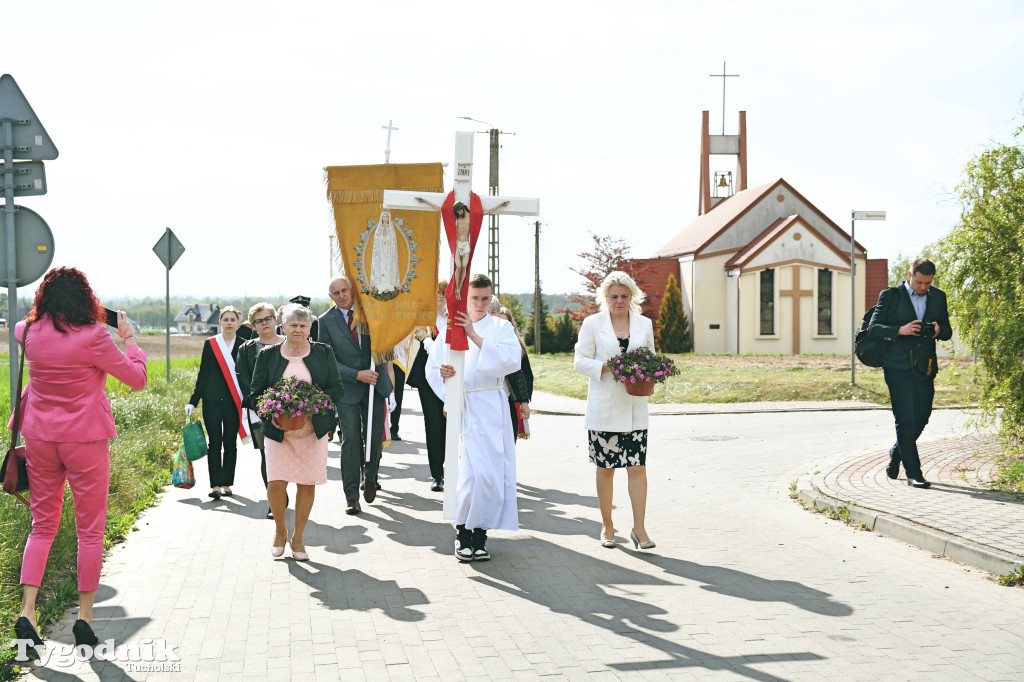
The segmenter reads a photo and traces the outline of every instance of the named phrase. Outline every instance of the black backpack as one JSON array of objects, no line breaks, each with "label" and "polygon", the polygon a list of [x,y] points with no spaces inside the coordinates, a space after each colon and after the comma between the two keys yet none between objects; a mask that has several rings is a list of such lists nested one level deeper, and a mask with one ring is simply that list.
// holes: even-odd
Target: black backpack
[{"label": "black backpack", "polygon": [[877,306],[873,306],[864,313],[855,336],[855,353],[857,357],[864,365],[877,368],[882,367],[886,348],[886,341],[879,339],[868,338],[867,332],[871,318]]}]

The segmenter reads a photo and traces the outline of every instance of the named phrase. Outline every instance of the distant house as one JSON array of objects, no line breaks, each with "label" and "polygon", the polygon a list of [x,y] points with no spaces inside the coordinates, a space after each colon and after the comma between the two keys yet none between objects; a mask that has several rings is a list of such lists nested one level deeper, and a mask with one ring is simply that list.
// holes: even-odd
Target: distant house
[{"label": "distant house", "polygon": [[216,334],[218,330],[218,324],[220,313],[219,304],[191,304],[183,308],[174,319],[178,333],[187,334]]}]

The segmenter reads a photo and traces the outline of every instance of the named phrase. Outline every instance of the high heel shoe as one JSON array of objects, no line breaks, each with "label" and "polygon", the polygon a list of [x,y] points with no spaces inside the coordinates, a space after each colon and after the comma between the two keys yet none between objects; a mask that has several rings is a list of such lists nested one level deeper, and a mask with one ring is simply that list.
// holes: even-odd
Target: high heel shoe
[{"label": "high heel shoe", "polygon": [[73,633],[75,640],[75,646],[87,645],[91,647],[95,648],[99,641],[91,627],[91,625],[82,619],[78,619],[73,626]]},{"label": "high heel shoe", "polygon": [[44,645],[36,629],[26,617],[23,616],[18,618],[14,626],[15,638],[18,640],[29,640],[33,645],[27,649],[26,654],[33,659],[39,659],[39,654],[34,647]]},{"label": "high heel shoe", "polygon": [[655,542],[649,540],[645,542],[641,542],[638,538],[632,528],[630,532],[630,537],[634,545],[634,549],[651,549],[656,547]]},{"label": "high heel shoe", "polygon": [[[277,558],[283,556],[285,550],[285,546],[280,546],[272,545],[271,549],[272,557]],[[286,537],[286,544],[288,541]]]},{"label": "high heel shoe", "polygon": [[297,561],[308,561],[309,557],[308,553],[304,551],[298,551],[289,543],[290,549],[291,547],[292,557]]}]

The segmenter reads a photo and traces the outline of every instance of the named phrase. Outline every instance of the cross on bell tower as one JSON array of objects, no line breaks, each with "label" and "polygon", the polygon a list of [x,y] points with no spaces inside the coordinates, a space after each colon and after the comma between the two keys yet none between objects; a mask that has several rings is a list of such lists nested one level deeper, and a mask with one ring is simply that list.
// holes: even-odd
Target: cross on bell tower
[{"label": "cross on bell tower", "polygon": [[[738,77],[738,74],[727,74],[724,61],[722,74],[709,74],[714,78],[722,78],[723,92],[722,135],[711,135],[709,128],[709,110],[702,111],[700,187],[698,215],[704,215],[735,191],[747,190],[746,123],[746,111],[739,111],[739,122],[738,135],[725,135],[725,85],[728,77]],[[713,177],[710,171],[710,155],[737,155],[737,165],[735,182],[729,182],[728,173],[715,173]]]}]

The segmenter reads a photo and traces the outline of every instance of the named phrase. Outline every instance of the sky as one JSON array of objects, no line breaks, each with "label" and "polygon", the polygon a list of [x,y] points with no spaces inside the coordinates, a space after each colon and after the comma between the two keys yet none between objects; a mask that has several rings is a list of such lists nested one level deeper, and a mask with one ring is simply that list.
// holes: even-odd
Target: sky
[{"label": "sky", "polygon": [[[520,0],[514,3],[400,1],[349,2],[179,1],[171,3],[97,2],[4,3],[0,72],[12,74],[61,154],[46,164],[47,195],[16,200],[43,216],[55,236],[54,264],[83,268],[100,297],[163,297],[166,271],[151,249],[169,226],[187,249],[170,273],[171,294],[213,301],[218,296],[325,296],[331,272],[329,235],[334,228],[323,181],[324,166],[383,163],[388,121],[393,120],[391,163],[443,162],[449,189],[456,130],[502,129],[500,194],[540,198],[541,216],[501,218],[501,292],[533,291],[535,219],[541,226],[541,281],[546,294],[582,290],[577,254],[591,246],[591,234],[623,238],[635,257],[648,257],[697,217],[701,111],[710,110],[712,134],[722,132],[722,79],[709,77],[728,65],[725,131],[735,134],[739,109],[747,111],[749,185],[784,179],[847,231],[851,210],[885,210],[886,222],[859,222],[856,237],[874,259],[916,253],[948,232],[960,214],[954,191],[969,158],[993,142],[1011,142],[1021,119],[1024,72],[1024,4],[1013,0],[937,1],[771,1]],[[475,135],[474,191],[487,194],[488,136]],[[483,237],[473,264],[487,268]],[[734,169],[733,157],[713,158],[722,169]],[[35,284],[20,288],[18,299],[31,298]]]}]

